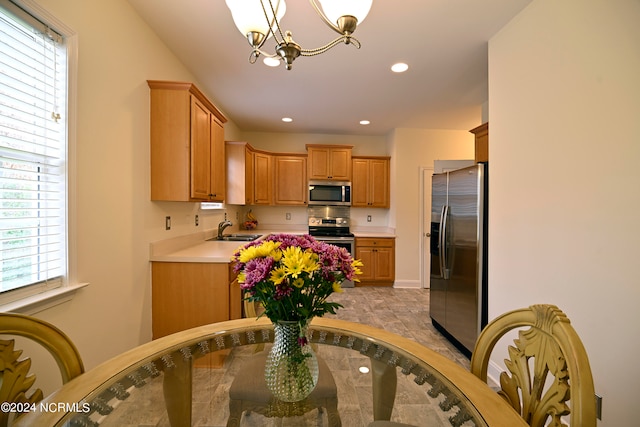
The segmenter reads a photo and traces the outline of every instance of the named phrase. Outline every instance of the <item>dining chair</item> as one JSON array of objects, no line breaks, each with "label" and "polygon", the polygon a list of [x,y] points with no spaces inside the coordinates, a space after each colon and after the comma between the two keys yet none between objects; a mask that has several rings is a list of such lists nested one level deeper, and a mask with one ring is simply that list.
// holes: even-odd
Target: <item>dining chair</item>
[{"label": "dining chair", "polygon": [[[519,328],[518,336],[508,348],[509,359],[504,360],[508,372],[500,373],[500,388],[498,392],[531,427],[542,427],[546,425],[563,426],[568,416],[571,427],[596,427],[596,409],[594,385],[590,366],[584,346],[566,315],[556,305],[540,304],[508,312],[496,318],[485,327],[476,341],[471,360],[471,372],[486,383],[490,358],[495,346],[506,333]],[[411,425],[388,421],[374,421],[368,427],[411,427]]]},{"label": "dining chair", "polygon": [[[310,395],[301,402],[288,403],[277,400],[267,388],[264,373],[268,352],[259,346],[257,353],[241,364],[241,372],[235,376],[229,390],[229,410],[230,414],[227,423],[227,427],[239,427],[242,416],[245,411],[249,414],[253,412],[258,413],[267,417],[279,418],[303,415],[316,408],[320,414],[326,408],[329,427],[341,427],[342,423],[338,411],[338,402],[336,382],[327,364],[321,357],[317,357],[319,370],[318,383]],[[244,300],[245,317],[256,317],[261,311],[261,307],[255,303]]]},{"label": "dining chair", "polygon": [[500,394],[525,420],[531,427],[543,427],[549,420],[552,425],[562,426],[568,416],[571,427],[595,427],[597,423],[596,416],[596,402],[593,378],[587,354],[582,342],[566,315],[556,305],[540,304],[508,312],[494,319],[481,333],[476,343],[471,361],[471,372],[482,380],[487,382],[487,373],[491,354],[497,342],[508,332],[518,328],[518,336],[508,348],[509,359],[504,360],[507,371],[500,374]]},{"label": "dining chair", "polygon": [[[62,382],[66,383],[84,372],[83,362],[77,349],[69,337],[56,327],[45,321],[21,314],[0,313],[0,378],[0,401],[16,404],[16,407],[31,407],[43,399],[43,391],[38,388],[31,390],[36,380],[36,376],[29,372],[31,367],[31,358],[19,358],[24,351],[15,349],[16,342],[14,337],[26,338],[42,346],[50,353],[57,364],[61,374]],[[8,411],[0,411],[0,427],[6,427],[22,414]]]}]

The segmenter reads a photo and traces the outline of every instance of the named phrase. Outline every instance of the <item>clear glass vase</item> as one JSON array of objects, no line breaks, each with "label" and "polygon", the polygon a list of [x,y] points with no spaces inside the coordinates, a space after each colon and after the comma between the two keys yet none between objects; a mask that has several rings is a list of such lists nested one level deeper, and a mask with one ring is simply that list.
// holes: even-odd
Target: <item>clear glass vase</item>
[{"label": "clear glass vase", "polygon": [[267,386],[277,399],[287,402],[297,402],[306,398],[314,389],[318,380],[318,363],[317,358],[307,339],[308,321],[300,323],[295,321],[281,321],[274,324],[274,343],[267,358],[265,369],[265,378]]}]

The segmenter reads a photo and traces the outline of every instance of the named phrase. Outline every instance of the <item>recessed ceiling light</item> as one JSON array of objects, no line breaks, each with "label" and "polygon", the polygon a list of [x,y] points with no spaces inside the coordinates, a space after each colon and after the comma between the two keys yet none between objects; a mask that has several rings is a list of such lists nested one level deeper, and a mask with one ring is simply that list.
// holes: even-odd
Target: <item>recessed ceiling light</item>
[{"label": "recessed ceiling light", "polygon": [[288,117],[286,117],[282,118],[283,123],[284,122],[287,122],[288,123],[293,121],[293,119]]},{"label": "recessed ceiling light", "polygon": [[264,57],[263,62],[266,65],[270,67],[278,67],[281,63],[279,59],[275,57]]},{"label": "recessed ceiling light", "polygon": [[368,120],[361,120],[359,123],[362,125],[366,125],[370,124],[370,121]]},{"label": "recessed ceiling light", "polygon": [[358,368],[359,372],[363,373],[364,374],[368,373],[369,372],[369,368],[365,366],[362,366]]},{"label": "recessed ceiling light", "polygon": [[408,69],[408,65],[405,63],[397,63],[393,65],[392,64],[391,70],[394,72],[399,73],[404,72]]}]

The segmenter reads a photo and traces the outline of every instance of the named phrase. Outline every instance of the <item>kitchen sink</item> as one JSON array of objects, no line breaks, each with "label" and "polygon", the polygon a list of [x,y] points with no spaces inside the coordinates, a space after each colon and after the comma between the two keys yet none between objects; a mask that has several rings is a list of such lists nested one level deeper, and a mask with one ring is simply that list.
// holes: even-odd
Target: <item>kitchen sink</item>
[{"label": "kitchen sink", "polygon": [[261,237],[263,234],[231,234],[227,235],[224,235],[220,238],[216,237],[211,238],[206,240],[210,241],[217,241],[215,240],[224,241],[253,241]]}]

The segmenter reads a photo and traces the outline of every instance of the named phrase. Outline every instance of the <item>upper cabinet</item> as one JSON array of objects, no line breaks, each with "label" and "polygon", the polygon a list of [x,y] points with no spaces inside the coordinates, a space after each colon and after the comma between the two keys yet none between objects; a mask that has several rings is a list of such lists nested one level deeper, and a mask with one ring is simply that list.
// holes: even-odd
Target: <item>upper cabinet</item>
[{"label": "upper cabinet", "polygon": [[367,157],[353,157],[352,201],[352,207],[365,207],[390,208],[390,157]]},{"label": "upper cabinet", "polygon": [[252,204],[259,205],[269,205],[273,204],[273,155],[263,152],[257,151],[253,153],[253,185],[254,195]]},{"label": "upper cabinet", "polygon": [[307,202],[308,185],[307,180],[307,155],[300,155],[291,154],[287,155],[274,155],[275,173],[275,204],[280,205],[290,205],[305,206]]},{"label": "upper cabinet", "polygon": [[227,141],[225,144],[226,166],[228,176],[226,180],[226,203],[234,205],[249,205],[253,204],[253,190],[254,178],[253,151],[250,145],[245,142]]},{"label": "upper cabinet", "polygon": [[223,125],[227,120],[193,83],[160,81],[147,81],[151,91],[150,113],[151,117],[150,135],[151,173],[151,200],[166,201],[224,201],[226,184],[224,131]]},{"label": "upper cabinet", "polygon": [[274,153],[256,149],[246,142],[226,141],[227,193],[226,203],[237,205],[273,205],[306,206],[308,189],[307,174],[307,155],[294,153]]},{"label": "upper cabinet", "polygon": [[488,146],[489,142],[488,129],[488,122],[487,122],[469,131],[475,135],[475,162],[488,162]]},{"label": "upper cabinet", "polygon": [[308,155],[308,180],[322,180],[351,181],[352,177],[352,161],[351,156],[352,150],[352,146],[338,145],[314,145],[306,144]]}]

